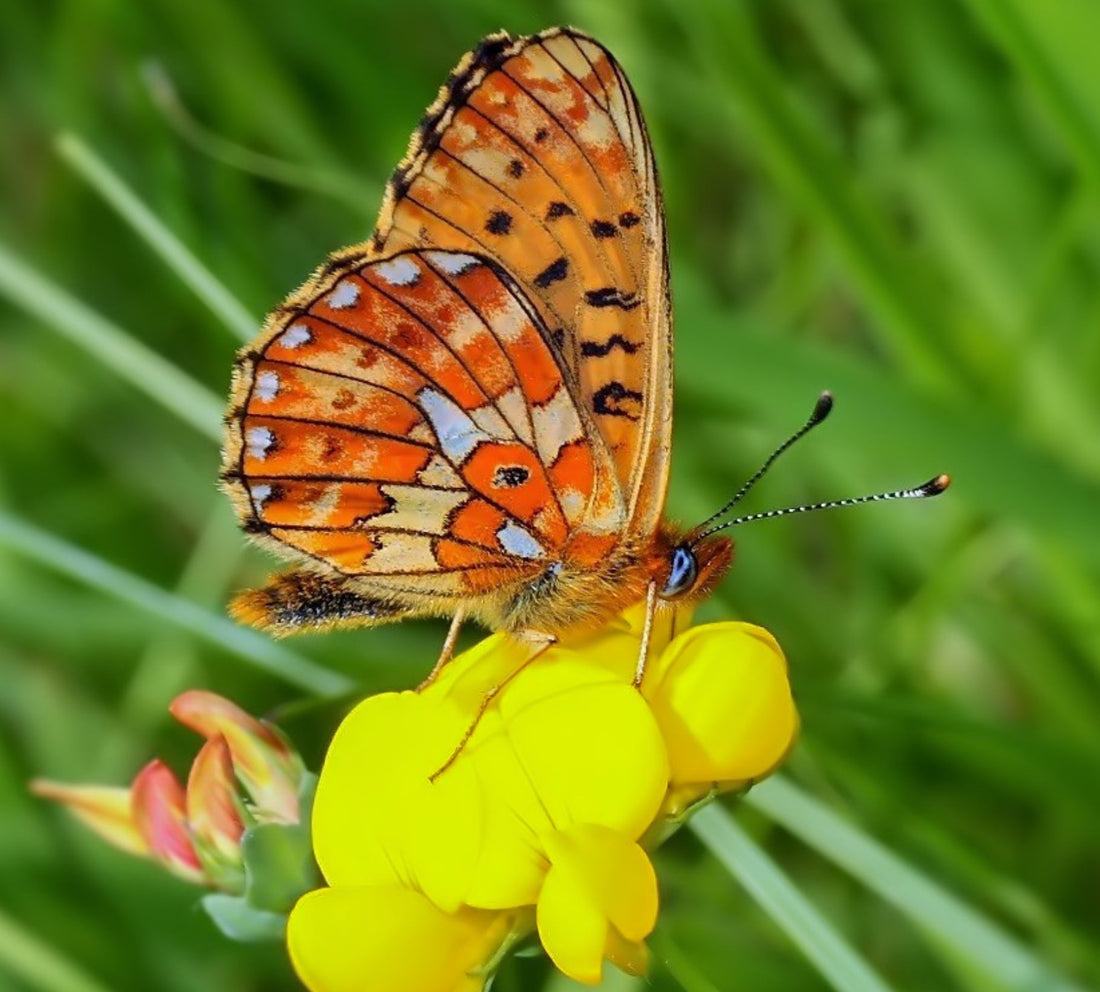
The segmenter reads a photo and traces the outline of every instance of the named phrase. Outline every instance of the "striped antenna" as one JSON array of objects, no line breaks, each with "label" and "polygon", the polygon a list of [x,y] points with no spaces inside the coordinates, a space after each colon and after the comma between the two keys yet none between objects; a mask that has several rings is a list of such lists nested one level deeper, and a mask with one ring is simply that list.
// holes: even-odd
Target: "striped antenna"
[{"label": "striped antenna", "polygon": [[692,539],[692,545],[717,532],[746,522],[826,509],[851,506],[865,503],[903,499],[921,499],[937,496],[945,491],[950,484],[950,476],[941,474],[917,487],[852,498],[834,500],[812,504],[789,507],[756,513],[732,519],[705,531]]},{"label": "striped antenna", "polygon": [[761,466],[742,486],[726,504],[696,527],[695,531],[701,531],[740,502],[760,479],[761,479],[780,456],[799,440],[827,418],[833,406],[833,396],[827,389],[821,393],[809,418],[803,426],[777,447]]}]

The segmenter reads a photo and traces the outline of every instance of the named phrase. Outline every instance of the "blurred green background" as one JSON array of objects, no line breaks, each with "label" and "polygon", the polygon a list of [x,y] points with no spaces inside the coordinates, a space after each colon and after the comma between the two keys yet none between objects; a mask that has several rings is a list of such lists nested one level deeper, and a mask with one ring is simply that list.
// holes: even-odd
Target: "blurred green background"
[{"label": "blurred green background", "polygon": [[[738,532],[738,562],[703,618],[739,616],[770,627],[787,651],[805,728],[787,777],[947,889],[1057,973],[1084,986],[1100,983],[1100,66],[1100,6],[1093,0],[644,0],[618,3],[155,0],[13,1],[0,6],[0,661],[0,989],[64,992],[296,989],[281,948],[230,946],[195,907],[196,891],[106,847],[24,790],[30,776],[124,783],[154,751],[184,770],[197,742],[167,720],[166,703],[185,686],[210,686],[258,712],[276,710],[313,755],[341,705],[303,705],[303,690],[263,670],[295,650],[376,690],[416,683],[437,651],[443,628],[424,623],[269,647],[258,637],[230,650],[206,618],[273,563],[245,546],[215,485],[217,417],[240,336],[333,249],[365,238],[408,135],[452,66],[484,33],[574,23],[596,34],[626,65],[648,115],[667,196],[677,328],[677,423],[670,512],[691,522],[715,509],[828,386],[838,398],[833,419],[761,483],[747,510],[891,488],[949,471],[956,483],[943,499],[761,523]],[[659,854],[664,903],[650,985],[657,990],[821,990],[828,980],[687,831]],[[998,979],[750,805],[737,819],[891,989],[1068,988]],[[228,289],[230,298],[119,216],[90,181],[89,147]],[[506,965],[498,990],[564,988],[538,959]],[[178,598],[158,601],[135,577]]]}]

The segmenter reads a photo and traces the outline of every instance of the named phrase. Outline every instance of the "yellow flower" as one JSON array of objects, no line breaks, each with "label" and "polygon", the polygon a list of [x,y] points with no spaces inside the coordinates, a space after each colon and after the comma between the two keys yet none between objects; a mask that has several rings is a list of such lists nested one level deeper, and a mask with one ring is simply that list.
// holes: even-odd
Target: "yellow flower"
[{"label": "yellow flower", "polygon": [[[798,728],[783,657],[772,636],[751,624],[725,623],[696,627],[674,637],[688,616],[662,613],[655,628],[642,692],[631,686],[641,638],[642,610],[637,607],[594,634],[566,640],[539,654],[533,644],[498,633],[452,661],[424,692],[385,693],[365,700],[344,720],[330,747],[319,782],[313,816],[313,849],[329,888],[305,895],[292,912],[287,937],[295,967],[312,992],[472,992],[482,987],[504,947],[533,928],[558,969],[581,982],[598,983],[604,959],[635,975],[646,970],[645,939],[657,921],[657,880],[644,844],[693,803],[719,789],[741,786],[766,774],[783,758]],[[487,693],[499,688],[490,705],[480,714]]]}]

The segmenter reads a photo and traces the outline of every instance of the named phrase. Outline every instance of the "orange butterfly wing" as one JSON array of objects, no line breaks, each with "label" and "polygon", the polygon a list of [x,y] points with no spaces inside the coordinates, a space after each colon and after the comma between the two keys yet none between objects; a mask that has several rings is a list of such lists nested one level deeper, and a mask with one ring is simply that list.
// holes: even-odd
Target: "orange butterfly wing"
[{"label": "orange butterfly wing", "polygon": [[621,514],[612,465],[592,446],[538,315],[505,272],[487,259],[461,253],[430,250],[405,252],[340,273],[278,319],[240,359],[228,427],[224,474],[246,528],[264,542],[357,579],[363,587],[404,596],[460,597],[531,580],[600,503],[612,514]]},{"label": "orange butterfly wing", "polygon": [[648,536],[658,527],[667,489],[672,405],[672,341],[663,210],[651,147],[637,100],[620,66],[601,44],[574,29],[553,29],[528,38],[490,37],[460,63],[413,138],[408,155],[392,179],[371,248],[381,254],[428,244],[497,258],[539,310],[567,368],[580,405],[591,418],[613,458],[626,507],[619,531]]},{"label": "orange butterfly wing", "polygon": [[369,243],[337,254],[276,312],[238,363],[222,475],[243,525],[271,549],[296,556],[307,565],[237,599],[237,616],[275,631],[383,621],[401,615],[472,613],[492,627],[521,625],[535,589],[548,595],[561,562],[592,580],[537,613],[551,628],[618,608],[645,588],[636,566],[629,581],[621,569],[658,530],[667,485],[672,392],[671,337],[663,214],[646,127],[622,69],[599,43],[571,29],[554,29],[529,38],[489,37],[458,66],[414,137],[407,157],[391,181],[376,232]]}]

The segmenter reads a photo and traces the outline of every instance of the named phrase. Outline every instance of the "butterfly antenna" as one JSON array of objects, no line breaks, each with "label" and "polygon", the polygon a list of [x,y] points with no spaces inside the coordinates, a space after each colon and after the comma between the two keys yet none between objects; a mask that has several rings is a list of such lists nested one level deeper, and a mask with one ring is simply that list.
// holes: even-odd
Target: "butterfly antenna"
[{"label": "butterfly antenna", "polygon": [[779,457],[806,434],[826,419],[833,407],[833,395],[827,390],[821,393],[809,418],[804,425],[774,450],[761,466],[742,486],[726,504],[696,527],[695,531],[701,531],[740,502],[765,474]]},{"label": "butterfly antenna", "polygon": [[747,522],[799,513],[849,506],[872,502],[905,499],[920,499],[938,496],[950,486],[950,477],[945,474],[940,474],[922,485],[914,488],[893,491],[853,498],[849,498],[783,508],[756,513],[732,519],[703,532],[692,540],[693,545],[714,533]]}]

